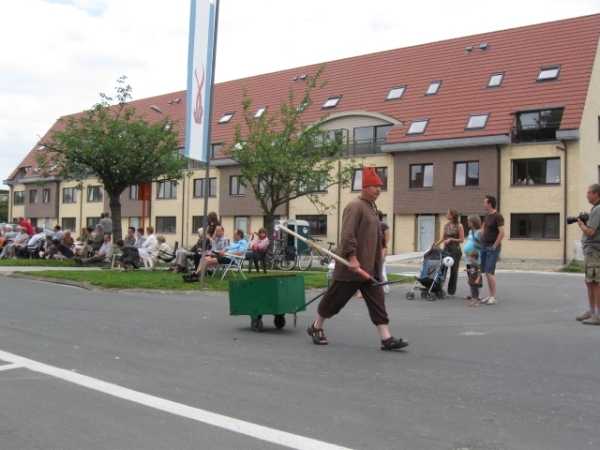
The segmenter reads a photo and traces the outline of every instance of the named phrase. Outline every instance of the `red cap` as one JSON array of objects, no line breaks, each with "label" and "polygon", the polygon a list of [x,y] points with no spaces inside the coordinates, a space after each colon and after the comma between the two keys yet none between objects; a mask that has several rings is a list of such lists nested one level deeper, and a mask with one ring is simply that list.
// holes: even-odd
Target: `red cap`
[{"label": "red cap", "polygon": [[362,187],[364,188],[370,186],[383,186],[383,182],[378,175],[374,167],[368,167],[363,170],[362,179]]}]

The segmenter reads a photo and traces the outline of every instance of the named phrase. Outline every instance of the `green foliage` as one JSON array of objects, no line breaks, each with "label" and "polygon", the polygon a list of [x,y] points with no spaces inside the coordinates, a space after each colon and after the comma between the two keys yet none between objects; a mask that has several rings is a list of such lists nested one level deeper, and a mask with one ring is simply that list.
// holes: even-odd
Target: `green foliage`
[{"label": "green foliage", "polygon": [[560,269],[560,272],[573,273],[584,273],[584,264],[581,262],[574,260],[572,260],[569,264]]},{"label": "green foliage", "polygon": [[269,236],[272,236],[274,216],[277,208],[296,198],[307,196],[322,215],[335,206],[323,204],[319,194],[336,184],[347,186],[351,180],[354,170],[362,166],[351,161],[339,172],[337,161],[344,156],[345,150],[329,133],[320,128],[329,116],[325,115],[315,122],[307,124],[303,121],[303,113],[312,105],[311,94],[313,90],[323,88],[327,82],[319,82],[326,66],[322,66],[315,75],[307,78],[302,98],[298,99],[293,85],[289,88],[287,100],[281,102],[279,110],[271,112],[268,108],[260,118],[255,118],[249,93],[244,88],[242,105],[243,109],[244,125],[238,124],[235,129],[235,141],[225,146],[223,153],[237,162],[241,167],[241,184],[252,187],[255,197],[266,217]]},{"label": "green foliage", "polygon": [[81,188],[84,179],[96,178],[100,181],[109,197],[114,229],[115,239],[121,238],[121,205],[119,197],[128,186],[139,185],[162,179],[181,180],[188,161],[176,151],[178,144],[178,134],[172,125],[167,127],[165,123],[149,124],[145,114],[137,114],[136,109],[127,105],[127,101],[131,99],[132,86],[126,85],[126,77],[122,76],[117,80],[116,95],[117,105],[111,105],[113,99],[105,94],[100,93],[101,101],[82,113],[59,119],[60,127],[52,132],[50,138],[41,143],[46,147],[36,156],[41,178],[55,177],[61,179],[78,181]]},{"label": "green foliage", "polygon": [[[166,291],[197,291],[202,290],[199,282],[183,282],[181,275],[176,275],[168,271],[147,271],[143,270],[122,272],[115,270],[48,270],[36,272],[14,272],[21,275],[25,275],[58,280],[68,280],[106,289],[136,289]],[[304,282],[306,289],[323,289],[328,287],[328,281],[326,275],[326,270],[318,269],[313,271],[308,271],[301,274],[305,278]],[[241,279],[229,275],[223,280],[213,277],[206,277],[204,291],[228,292],[230,279]],[[277,275],[289,275],[290,272],[270,271],[268,276]],[[249,279],[263,276],[253,272],[245,275]],[[397,275],[389,275],[390,280],[402,279],[406,277]],[[67,265],[73,266],[74,262],[61,262],[63,267]],[[41,263],[46,260],[36,260]]]},{"label": "green foliage", "polygon": [[0,198],[0,222],[8,222],[8,197],[3,197],[5,198]]}]

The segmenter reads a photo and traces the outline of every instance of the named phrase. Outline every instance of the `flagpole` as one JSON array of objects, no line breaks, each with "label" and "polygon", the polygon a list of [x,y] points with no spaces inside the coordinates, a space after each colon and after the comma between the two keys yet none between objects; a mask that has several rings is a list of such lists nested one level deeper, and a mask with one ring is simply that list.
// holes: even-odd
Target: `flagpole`
[{"label": "flagpole", "polygon": [[[215,18],[214,37],[212,61],[212,67],[209,108],[208,113],[208,130],[205,138],[206,158],[205,189],[203,227],[204,231],[203,236],[202,256],[200,262],[200,267],[204,267],[206,256],[206,252],[208,236],[207,230],[208,228],[208,204],[210,193],[210,172],[211,150],[212,119],[214,96],[214,92],[217,46],[219,14],[219,0],[215,0]],[[201,270],[200,281],[200,286],[204,288],[205,270]]]}]

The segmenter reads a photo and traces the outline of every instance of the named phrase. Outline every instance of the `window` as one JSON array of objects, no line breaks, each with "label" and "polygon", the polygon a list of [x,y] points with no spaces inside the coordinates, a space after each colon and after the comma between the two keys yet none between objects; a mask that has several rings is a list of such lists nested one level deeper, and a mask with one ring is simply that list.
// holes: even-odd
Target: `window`
[{"label": "window", "polygon": [[[352,186],[352,191],[360,191],[362,188],[362,170],[357,170],[354,172]],[[378,175],[381,179],[383,183],[382,190],[387,190],[388,172],[387,167],[377,167],[375,169]]]},{"label": "window", "polygon": [[298,220],[303,220],[309,222],[309,232],[310,236],[327,236],[327,215],[297,215],[296,218]]},{"label": "window", "polygon": [[354,142],[353,155],[366,154],[370,154],[381,153],[381,145],[386,141],[388,133],[389,133],[393,125],[384,125],[380,126],[371,126],[354,128]]},{"label": "window", "polygon": [[[194,197],[206,197],[206,192],[205,185],[206,179],[194,179]],[[209,181],[210,186],[209,197],[216,197],[217,183],[215,178],[210,178]]]},{"label": "window", "polygon": [[418,165],[410,165],[410,188],[429,188],[433,186],[433,164],[422,164]]},{"label": "window", "polygon": [[156,233],[172,234],[176,234],[176,217],[156,217]]},{"label": "window", "polygon": [[63,230],[67,230],[72,231],[72,232],[77,231],[76,224],[76,218],[62,218],[61,222],[61,226]]},{"label": "window", "polygon": [[138,194],[139,188],[138,190],[138,185],[131,185],[129,189],[129,199],[132,200],[137,200],[138,198]]},{"label": "window", "polygon": [[490,76],[487,87],[497,87],[501,86],[503,79],[504,73],[495,73]]},{"label": "window", "polygon": [[171,181],[162,181],[158,183],[157,196],[158,199],[162,199],[177,198],[177,186]]},{"label": "window", "polygon": [[428,124],[429,119],[425,119],[427,120],[421,120],[413,121],[409,127],[409,128],[406,134],[423,134],[425,131]]},{"label": "window", "polygon": [[213,158],[219,153],[221,149],[223,144],[221,143],[213,143],[215,144],[211,144],[211,152],[210,157]]},{"label": "window", "polygon": [[432,95],[436,95],[438,92],[441,85],[441,81],[437,81],[430,83],[430,84],[425,94],[427,96]]},{"label": "window", "polygon": [[329,97],[322,107],[322,109],[333,108],[338,104],[341,98],[341,94],[340,96],[337,96]]},{"label": "window", "polygon": [[24,204],[25,192],[23,191],[16,191],[14,192],[13,203],[15,205],[22,205]]},{"label": "window", "polygon": [[485,114],[479,114],[471,115],[468,121],[466,128],[468,130],[481,130],[485,128],[489,116],[489,112]]},{"label": "window", "polygon": [[511,238],[548,239],[559,239],[560,235],[560,222],[558,213],[553,213],[549,214],[511,214]]},{"label": "window", "polygon": [[76,189],[74,188],[63,188],[63,192],[62,201],[64,203],[76,203]]},{"label": "window", "polygon": [[34,204],[37,203],[37,190],[31,190],[30,193],[29,198],[29,202],[30,204]]},{"label": "window", "polygon": [[406,86],[399,86],[401,87],[397,87],[391,88],[386,99],[387,100],[395,100],[400,99],[403,95],[406,89]]},{"label": "window", "polygon": [[221,124],[227,123],[231,120],[235,113],[233,112],[227,112],[219,119],[218,123]]},{"label": "window", "polygon": [[193,233],[196,233],[198,229],[203,227],[203,224],[204,216],[193,216],[192,219],[192,229]]},{"label": "window", "polygon": [[306,109],[308,105],[308,101],[306,100],[304,100],[300,102],[296,109],[298,112],[302,112]]},{"label": "window", "polygon": [[43,203],[45,204],[50,203],[51,191],[50,189],[43,189]]},{"label": "window", "polygon": [[129,220],[129,227],[140,228],[141,220],[141,218],[139,217],[130,217]]},{"label": "window", "polygon": [[455,163],[454,172],[454,186],[458,187],[471,186],[479,186],[479,165],[478,161],[473,161],[471,162],[465,162]]},{"label": "window", "polygon": [[512,136],[513,142],[551,141],[556,140],[556,131],[559,127],[562,119],[563,109],[547,109],[549,110],[530,111],[518,113],[516,116],[515,125],[512,131]]},{"label": "window", "polygon": [[245,189],[244,185],[241,184],[240,177],[238,176],[231,176],[230,179],[230,195],[235,196],[241,196],[245,195]]},{"label": "window", "polygon": [[512,161],[512,185],[537,185],[560,184],[560,158],[538,158],[536,159],[521,159]]},{"label": "window", "polygon": [[87,189],[87,201],[90,202],[102,202],[103,200],[103,187],[101,186],[89,186]]},{"label": "window", "polygon": [[538,75],[537,80],[538,81],[543,81],[556,80],[558,77],[560,70],[560,66],[553,66],[551,67],[541,68]]},{"label": "window", "polygon": [[263,106],[265,107],[260,107],[255,114],[254,117],[256,119],[260,118],[266,111],[267,110],[267,106]]},{"label": "window", "polygon": [[91,227],[94,231],[96,226],[98,223],[99,225],[100,219],[99,217],[87,217],[86,220],[86,227]]},{"label": "window", "polygon": [[248,232],[248,216],[235,216],[234,219],[235,229],[239,229],[243,231],[244,232],[244,236],[247,236]]}]

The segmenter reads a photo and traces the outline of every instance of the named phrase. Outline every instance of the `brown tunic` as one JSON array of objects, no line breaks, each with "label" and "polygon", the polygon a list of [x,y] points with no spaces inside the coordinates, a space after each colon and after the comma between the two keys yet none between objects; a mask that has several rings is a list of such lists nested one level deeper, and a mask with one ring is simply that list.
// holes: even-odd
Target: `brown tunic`
[{"label": "brown tunic", "polygon": [[[345,208],[343,213],[340,245],[337,250],[337,254],[347,260],[355,254],[362,268],[376,279],[381,280],[382,260],[382,251],[380,233],[380,223],[376,209],[376,205],[359,197],[350,202]],[[365,281],[364,277],[351,271],[344,264],[336,263],[334,274],[334,281]]]}]

